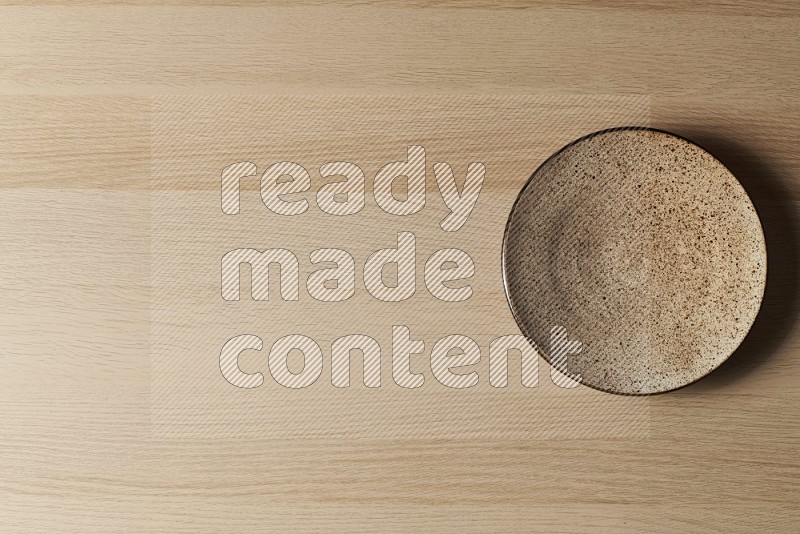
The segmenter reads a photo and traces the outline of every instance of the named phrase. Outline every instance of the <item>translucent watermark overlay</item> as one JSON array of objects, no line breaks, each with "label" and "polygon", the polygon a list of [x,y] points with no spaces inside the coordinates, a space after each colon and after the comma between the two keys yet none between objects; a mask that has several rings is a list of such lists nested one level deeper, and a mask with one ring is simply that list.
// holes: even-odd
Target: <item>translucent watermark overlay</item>
[{"label": "translucent watermark overlay", "polygon": [[[294,333],[277,339],[271,347],[266,359],[271,377],[278,384],[287,388],[298,389],[310,387],[320,378],[324,364],[323,351],[319,344],[309,337]],[[481,348],[475,340],[466,335],[452,334],[437,340],[432,348],[430,356],[430,371],[440,385],[454,389],[462,389],[477,386],[479,378],[478,372],[464,370],[481,362]],[[364,387],[381,388],[381,347],[375,339],[367,335],[351,334],[334,339],[330,349],[331,385],[340,388],[350,387],[350,367],[354,351],[362,355]],[[505,335],[492,340],[489,346],[489,383],[496,388],[508,387],[509,354],[513,349],[521,354],[520,362],[521,386],[531,389],[539,385],[539,354],[533,341],[521,335]],[[403,325],[394,325],[392,329],[391,362],[392,380],[397,386],[410,389],[419,388],[425,384],[425,374],[411,372],[410,357],[424,353],[425,341],[412,339],[410,329]],[[264,348],[264,341],[256,335],[245,334],[233,337],[222,346],[219,359],[221,374],[230,384],[243,389],[257,388],[264,384],[264,374],[260,372],[248,373],[242,371],[238,364],[239,354],[248,349],[260,351]],[[549,375],[554,385],[563,388],[574,388],[580,384],[581,375],[562,372],[570,355],[581,351],[583,345],[577,340],[568,340],[565,327],[554,327],[551,331],[550,354],[554,355]],[[298,350],[302,355],[302,369],[296,373],[289,369],[287,359],[291,350]]]},{"label": "translucent watermark overlay", "polygon": [[[560,145],[608,123],[647,124],[650,100],[639,96],[583,95],[514,97],[340,97],[165,97],[153,99],[153,179],[152,420],[154,433],[164,437],[353,436],[380,438],[463,435],[549,438],[554,437],[639,439],[648,435],[647,401],[606,395],[581,386],[581,374],[570,371],[570,356],[591,351],[592,345],[566,326],[552,325],[543,347],[518,332],[504,299],[499,264],[499,241],[512,200],[535,166]],[[531,157],[518,156],[525,146],[540,147]],[[428,120],[416,110],[432,113]]]},{"label": "translucent watermark overlay", "polygon": [[[225,253],[221,262],[221,295],[225,301],[239,301],[241,297],[241,266],[248,263],[251,272],[250,295],[256,301],[270,301],[270,266],[277,266],[279,277],[280,298],[291,302],[300,300],[299,258],[290,249],[276,248],[261,251],[250,248],[238,248]],[[397,246],[376,250],[369,255],[363,267],[363,283],[370,296],[383,302],[399,302],[412,298],[416,292],[416,236],[411,232],[397,232]],[[421,211],[426,205],[426,149],[420,145],[407,146],[407,160],[385,164],[376,174],[373,183],[374,201],[383,211],[398,216],[409,216]],[[323,351],[313,339],[301,334],[281,336],[270,348],[268,359],[270,373],[276,384],[295,389],[310,387],[320,378],[323,367]],[[265,208],[275,215],[291,217],[303,215],[311,206],[307,198],[287,199],[290,195],[306,193],[311,189],[310,172],[302,165],[291,160],[271,164],[259,177],[259,192]],[[486,166],[480,162],[470,162],[460,191],[451,164],[440,162],[431,166],[437,188],[449,212],[438,224],[444,232],[457,232],[467,222],[478,201],[486,175]],[[435,251],[424,263],[423,282],[430,295],[444,302],[462,302],[472,298],[473,290],[468,281],[475,273],[474,261],[467,252],[458,248],[443,248]],[[325,302],[338,302],[352,298],[355,293],[355,259],[345,249],[321,248],[309,252],[309,261],[318,268],[307,278],[305,289],[311,298]],[[317,208],[335,218],[357,215],[366,205],[365,173],[358,165],[344,160],[322,164],[318,170],[321,177],[341,177],[339,181],[320,186],[315,195]],[[430,369],[435,379],[446,387],[461,389],[475,386],[478,382],[477,371],[455,374],[450,370],[477,364],[482,356],[477,342],[465,335],[454,334],[443,337],[434,344],[430,357]],[[372,337],[357,334],[337,338],[331,345],[332,384],[336,387],[349,387],[349,361],[353,350],[363,353],[365,386],[380,388],[381,347]],[[507,387],[508,353],[512,348],[521,352],[522,385],[529,388],[538,386],[538,352],[533,341],[520,335],[493,339],[489,347],[489,370],[492,387]],[[244,350],[262,350],[265,342],[258,336],[243,333],[228,340],[220,352],[220,368],[225,379],[234,386],[247,389],[258,387],[265,383],[262,372],[245,373],[238,366],[238,356]],[[425,382],[424,374],[410,372],[409,356],[424,352],[424,342],[411,339],[408,327],[395,325],[392,329],[391,364],[393,383],[406,388],[420,388]],[[247,160],[226,165],[221,173],[221,210],[226,215],[240,215],[241,181],[258,175],[258,165]],[[566,327],[556,326],[551,331],[549,354],[554,354],[550,376],[558,387],[577,387],[581,377],[563,372],[568,354],[581,351],[580,341],[566,341]],[[288,352],[297,349],[303,356],[302,370],[294,374],[287,366]],[[395,284],[387,284],[382,273],[390,264],[395,267],[397,275]],[[400,199],[392,192],[394,181],[405,180],[405,194]],[[446,283],[466,281],[455,288]]]}]

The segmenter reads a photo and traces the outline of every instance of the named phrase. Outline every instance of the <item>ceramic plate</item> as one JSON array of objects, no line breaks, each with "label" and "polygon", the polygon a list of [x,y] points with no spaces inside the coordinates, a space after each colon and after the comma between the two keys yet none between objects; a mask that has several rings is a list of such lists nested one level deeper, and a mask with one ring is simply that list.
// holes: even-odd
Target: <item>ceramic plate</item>
[{"label": "ceramic plate", "polygon": [[[721,162],[692,142],[666,132],[651,129],[627,128],[597,132],[571,143],[549,158],[526,183],[510,213],[503,244],[503,272],[505,289],[512,312],[523,333],[535,342],[545,359],[592,388],[619,394],[652,394],[672,390],[694,382],[718,367],[740,344],[757,316],[765,286],[766,254],[762,227],[752,203],[737,179]],[[583,346],[572,354],[553,347],[553,333],[559,331]]]}]

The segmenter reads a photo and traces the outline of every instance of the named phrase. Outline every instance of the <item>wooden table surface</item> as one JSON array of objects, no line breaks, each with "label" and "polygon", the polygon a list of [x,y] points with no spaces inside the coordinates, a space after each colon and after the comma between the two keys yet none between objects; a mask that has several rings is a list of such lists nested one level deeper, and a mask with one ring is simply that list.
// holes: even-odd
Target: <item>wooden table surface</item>
[{"label": "wooden table surface", "polygon": [[[146,0],[2,1],[0,9],[0,264],[0,532],[456,531],[493,532],[796,532],[800,513],[800,330],[797,326],[798,218],[800,214],[800,8],[793,0],[700,2],[508,0],[345,2],[170,1],[164,5]],[[516,333],[498,284],[501,227],[520,185],[547,155],[578,135],[624,121],[647,124],[687,136],[713,152],[734,171],[751,194],[765,228],[769,259],[767,291],[760,316],[745,343],[720,370],[686,389],[641,400],[584,392],[567,398],[554,388],[492,390],[485,365],[475,391],[444,391],[431,381],[412,396],[388,384],[374,397],[362,386],[339,391],[322,381],[304,393],[265,386],[246,398],[213,371],[221,342],[237,333],[253,333],[271,344],[278,335],[309,332],[328,356],[333,335],[373,332],[388,354],[391,324],[407,324],[429,347],[444,333],[472,333],[484,350],[492,336]],[[444,212],[435,184],[428,185],[431,202],[417,219],[387,222],[372,201],[350,227],[313,209],[295,227],[261,212],[254,187],[243,188],[242,226],[224,229],[224,215],[203,211],[209,198],[219,201],[219,165],[250,157],[260,168],[292,158],[314,170],[334,157],[361,164],[369,179],[383,163],[405,159],[406,145],[421,143],[433,161],[450,161],[460,177],[473,157],[487,164],[486,182],[472,221],[450,237],[435,227]],[[243,303],[233,318],[220,311],[217,268],[223,247],[272,244],[295,250],[309,273],[308,252],[323,245],[352,249],[358,264],[404,229],[416,231],[424,258],[437,247],[458,243],[476,256],[475,297],[451,315],[426,292],[397,307],[372,305],[360,279],[350,307],[313,303],[302,284],[299,303]],[[563,431],[564,420],[578,425],[580,412],[618,415],[589,432]],[[165,260],[174,242],[186,259],[184,279]],[[196,382],[173,381],[179,365],[197,360]],[[179,300],[189,281],[217,299]],[[207,353],[188,352],[189,339],[202,339]],[[190,269],[208,260],[211,266],[195,279]],[[308,433],[294,432],[300,419]]]}]

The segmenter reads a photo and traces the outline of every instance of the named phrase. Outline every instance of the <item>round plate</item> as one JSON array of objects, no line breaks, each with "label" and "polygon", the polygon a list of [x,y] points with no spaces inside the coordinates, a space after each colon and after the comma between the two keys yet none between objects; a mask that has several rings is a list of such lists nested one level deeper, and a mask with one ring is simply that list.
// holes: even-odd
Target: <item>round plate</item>
[{"label": "round plate", "polygon": [[[704,377],[727,359],[743,340],[758,313],[766,282],[766,248],[760,221],[750,200],[740,183],[722,163],[691,141],[660,130],[623,128],[597,132],[571,143],[549,158],[525,184],[509,216],[503,243],[503,273],[506,296],[519,327],[537,346],[548,362],[592,388],[619,394],[652,394],[676,389]],[[553,349],[553,332],[566,333],[567,339],[582,342],[582,350],[569,354]]]}]

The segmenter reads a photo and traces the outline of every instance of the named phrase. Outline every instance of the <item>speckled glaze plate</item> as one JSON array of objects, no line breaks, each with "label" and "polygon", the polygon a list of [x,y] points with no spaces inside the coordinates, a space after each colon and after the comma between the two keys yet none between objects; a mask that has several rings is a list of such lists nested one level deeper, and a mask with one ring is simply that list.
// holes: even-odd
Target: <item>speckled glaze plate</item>
[{"label": "speckled glaze plate", "polygon": [[660,393],[680,388],[709,374],[732,354],[749,330],[759,310],[766,281],[766,248],[761,224],[750,199],[736,178],[720,161],[694,143],[664,131],[636,128],[621,128],[594,133],[569,144],[543,163],[523,188],[509,216],[503,243],[503,271],[505,291],[513,314],[522,332],[537,344],[544,357],[554,364],[550,337],[554,327],[565,327],[568,338],[582,342],[582,350],[554,363],[565,373],[578,377],[583,384],[606,392],[635,395]]}]

